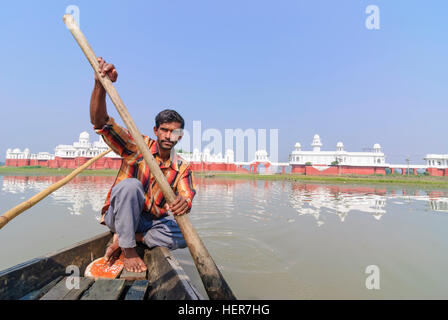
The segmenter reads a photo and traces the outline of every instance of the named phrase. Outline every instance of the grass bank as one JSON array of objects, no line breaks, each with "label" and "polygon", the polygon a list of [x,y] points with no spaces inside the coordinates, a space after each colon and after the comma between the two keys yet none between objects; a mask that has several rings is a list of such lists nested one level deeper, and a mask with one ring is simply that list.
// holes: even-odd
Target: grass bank
[{"label": "grass bank", "polygon": [[266,175],[239,173],[215,172],[209,172],[205,173],[195,173],[195,175],[203,177],[218,177],[240,179],[248,179],[280,181],[282,180],[308,182],[347,183],[390,184],[394,184],[415,185],[448,188],[448,177],[434,177],[421,175],[415,176],[389,175],[384,176],[378,175],[368,175],[364,176],[358,175],[336,176],[309,176],[293,174],[282,174]]},{"label": "grass bank", "polygon": [[[2,166],[4,167],[0,167],[0,174],[9,175],[15,175],[13,174],[22,175],[67,175],[71,173],[74,169],[56,168],[51,168],[36,166],[12,167],[8,167]],[[104,176],[112,176],[117,174],[118,170],[107,169],[97,170],[92,170],[86,169],[79,175]]]},{"label": "grass bank", "polygon": [[[384,176],[378,175],[365,175],[329,176],[309,176],[293,174],[283,174],[265,175],[245,173],[217,172],[208,172],[206,173],[196,172],[195,175],[201,177],[217,177],[237,179],[282,181],[281,180],[304,182],[339,183],[352,183],[356,184],[360,183],[369,184],[396,184],[407,185],[426,186],[448,188],[448,177],[434,177],[422,175],[415,176],[389,175]],[[49,168],[37,166],[17,167],[6,167],[4,166],[0,168],[0,174],[7,175],[67,175],[73,171],[73,169],[53,168]],[[104,176],[116,176],[117,170],[106,169],[100,170],[92,170],[86,169],[79,175]]]}]

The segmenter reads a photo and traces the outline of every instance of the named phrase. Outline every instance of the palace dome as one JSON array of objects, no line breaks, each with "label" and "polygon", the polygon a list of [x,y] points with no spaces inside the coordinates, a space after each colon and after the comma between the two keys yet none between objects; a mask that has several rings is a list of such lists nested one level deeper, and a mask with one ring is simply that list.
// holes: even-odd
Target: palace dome
[{"label": "palace dome", "polygon": [[322,146],[322,143],[319,135],[317,134],[315,134],[313,138],[312,146]]},{"label": "palace dome", "polygon": [[266,156],[268,155],[266,150],[261,149],[261,150],[256,151],[255,154],[257,155]]},{"label": "palace dome", "polygon": [[88,132],[85,131],[81,133],[79,137],[79,140],[89,140],[90,136]]}]

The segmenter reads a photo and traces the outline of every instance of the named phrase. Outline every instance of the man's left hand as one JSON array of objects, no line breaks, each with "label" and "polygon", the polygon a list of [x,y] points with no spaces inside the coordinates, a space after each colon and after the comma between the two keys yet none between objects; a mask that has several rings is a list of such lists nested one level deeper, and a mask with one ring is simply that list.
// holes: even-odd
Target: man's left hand
[{"label": "man's left hand", "polygon": [[186,199],[180,195],[178,195],[174,201],[170,205],[166,204],[165,205],[165,209],[170,211],[175,215],[182,215],[186,213],[188,211],[189,207]]}]

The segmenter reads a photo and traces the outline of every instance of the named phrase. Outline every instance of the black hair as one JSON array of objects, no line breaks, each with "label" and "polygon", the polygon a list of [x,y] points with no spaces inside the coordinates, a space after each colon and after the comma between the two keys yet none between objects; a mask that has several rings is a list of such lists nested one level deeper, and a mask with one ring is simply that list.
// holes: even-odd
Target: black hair
[{"label": "black hair", "polygon": [[181,128],[184,129],[184,124],[185,124],[184,120],[181,115],[174,110],[168,109],[167,109],[158,113],[155,119],[155,122],[156,128],[159,128],[161,124],[165,123],[176,122],[180,123],[181,124]]}]

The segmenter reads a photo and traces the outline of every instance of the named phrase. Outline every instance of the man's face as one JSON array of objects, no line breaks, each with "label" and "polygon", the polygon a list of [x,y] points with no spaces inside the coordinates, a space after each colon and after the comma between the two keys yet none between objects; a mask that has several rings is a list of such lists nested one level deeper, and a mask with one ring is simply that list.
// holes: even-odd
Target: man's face
[{"label": "man's face", "polygon": [[167,150],[171,150],[177,143],[177,142],[181,140],[183,133],[183,129],[181,129],[181,124],[177,122],[170,122],[168,123],[164,123],[159,126],[159,128],[154,127],[154,132],[157,137],[157,140],[160,148]]}]

